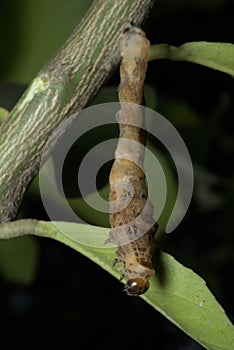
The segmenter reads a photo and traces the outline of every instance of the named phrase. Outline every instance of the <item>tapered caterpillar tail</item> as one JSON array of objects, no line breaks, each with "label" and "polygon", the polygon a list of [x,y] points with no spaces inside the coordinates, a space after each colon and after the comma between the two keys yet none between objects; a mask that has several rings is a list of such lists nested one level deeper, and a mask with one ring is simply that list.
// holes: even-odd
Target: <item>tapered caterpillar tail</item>
[{"label": "tapered caterpillar tail", "polygon": [[144,121],[143,106],[143,93],[144,83],[150,49],[150,43],[142,30],[134,26],[129,25],[123,33],[120,44],[121,55],[122,59],[120,69],[119,101],[121,105],[121,109],[118,114],[120,132],[119,139],[115,154],[115,160],[110,173],[110,190],[109,194],[110,208],[110,219],[111,229],[109,237],[109,241],[117,245],[115,262],[124,262],[124,276],[128,279],[125,288],[128,295],[137,296],[146,292],[149,287],[149,279],[155,272],[152,265],[152,258],[155,248],[155,241],[154,237],[158,226],[153,219],[153,207],[148,198],[148,193],[145,181],[145,176],[143,168],[144,154],[144,147],[146,140],[146,132],[141,128]]}]

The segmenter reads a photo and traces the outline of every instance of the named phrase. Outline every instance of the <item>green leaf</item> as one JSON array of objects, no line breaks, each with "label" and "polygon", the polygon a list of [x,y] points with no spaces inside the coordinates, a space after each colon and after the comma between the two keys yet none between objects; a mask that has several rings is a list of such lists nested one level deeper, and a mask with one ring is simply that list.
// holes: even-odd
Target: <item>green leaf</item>
[{"label": "green leaf", "polygon": [[154,59],[167,58],[171,60],[180,61],[186,61],[195,63],[227,73],[234,76],[234,45],[229,43],[207,42],[190,42],[182,45],[178,47],[171,46],[166,44],[154,45],[151,48],[151,55],[150,60]]},{"label": "green leaf", "polygon": [[28,236],[5,241],[1,240],[0,243],[0,275],[7,280],[13,283],[19,283],[28,285],[32,283],[34,279],[37,265],[38,257],[38,246],[36,241],[34,237]]},{"label": "green leaf", "polygon": [[162,252],[155,264],[157,275],[152,279],[151,288],[142,298],[164,315],[176,325],[208,349],[223,350],[233,349],[234,343],[234,330],[233,326],[227,317],[224,311],[210,291],[207,287],[204,280],[191,270],[185,267],[178,262],[171,256]]},{"label": "green leaf", "polygon": [[[203,280],[191,270],[185,267],[178,262],[171,256],[165,253],[159,253],[155,260],[156,275],[151,280],[151,286],[149,290],[142,298],[185,332],[196,340],[205,347],[212,350],[231,350],[234,346],[234,330],[233,326],[227,317],[224,311],[210,291]],[[87,225],[62,222],[61,223],[55,222],[39,222],[36,230],[37,234],[53,238],[69,246],[88,257],[114,276],[120,279],[121,272],[112,267],[115,251],[114,247],[109,248],[104,242],[108,237],[109,229]],[[86,243],[94,245],[92,247],[79,243],[83,240],[82,235],[86,238]]]}]

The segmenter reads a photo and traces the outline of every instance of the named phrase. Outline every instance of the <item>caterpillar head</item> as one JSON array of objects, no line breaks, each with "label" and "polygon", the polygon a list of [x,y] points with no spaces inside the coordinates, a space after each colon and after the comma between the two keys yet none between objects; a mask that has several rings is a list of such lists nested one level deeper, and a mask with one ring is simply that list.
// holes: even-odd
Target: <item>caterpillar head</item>
[{"label": "caterpillar head", "polygon": [[128,280],[125,286],[125,290],[129,296],[138,296],[145,293],[149,288],[150,285],[148,279],[147,281],[141,278],[133,278]]},{"label": "caterpillar head", "polygon": [[154,275],[155,271],[151,266],[151,262],[145,261],[140,263],[136,257],[131,255],[132,256],[129,256],[125,257],[124,266],[125,266],[124,270],[125,270],[124,276],[127,277],[127,282],[126,282],[124,290],[126,291],[129,296],[138,296],[145,293],[149,288],[150,284],[149,281],[151,276]]}]

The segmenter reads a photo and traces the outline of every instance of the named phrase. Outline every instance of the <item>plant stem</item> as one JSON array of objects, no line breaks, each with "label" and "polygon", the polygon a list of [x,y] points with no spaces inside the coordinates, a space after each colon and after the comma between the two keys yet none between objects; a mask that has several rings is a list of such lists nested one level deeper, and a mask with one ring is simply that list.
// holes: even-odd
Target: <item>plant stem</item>
[{"label": "plant stem", "polygon": [[195,42],[188,42],[181,45],[177,47],[166,44],[157,44],[151,46],[150,59],[148,60],[165,59],[169,59],[173,61],[185,61],[195,63],[229,74],[232,76],[234,75],[234,62],[233,58],[234,54],[234,45],[230,43],[209,42],[201,41]]},{"label": "plant stem", "polygon": [[170,50],[174,48],[174,47],[167,44],[155,44],[157,45],[152,45],[150,49],[150,54],[149,61],[160,59],[170,59]]},{"label": "plant stem", "polygon": [[41,70],[14,108],[5,122],[1,125],[0,134],[0,222],[5,222],[15,217],[20,206],[26,189],[29,183],[39,170],[41,155],[48,139],[51,134],[62,122],[74,113],[79,111],[87,105],[95,95],[116,67],[120,59],[118,49],[118,40],[125,23],[132,21],[137,25],[141,24],[149,12],[155,0],[96,0],[82,21],[52,61]]}]

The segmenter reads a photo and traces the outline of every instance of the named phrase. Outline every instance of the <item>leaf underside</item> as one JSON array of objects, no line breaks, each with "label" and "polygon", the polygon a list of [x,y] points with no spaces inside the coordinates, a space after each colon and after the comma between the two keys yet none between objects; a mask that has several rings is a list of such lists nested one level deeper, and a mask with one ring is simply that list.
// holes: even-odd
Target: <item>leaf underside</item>
[{"label": "leaf underside", "polygon": [[[185,267],[168,254],[158,251],[155,257],[154,266],[157,273],[151,279],[151,285],[149,290],[142,298],[185,332],[201,344],[208,349],[233,349],[234,345],[234,328],[220,305],[207,287],[205,281],[191,270]],[[43,230],[52,231],[56,230],[56,234],[53,238],[71,247],[89,258],[115,277],[119,279],[122,272],[112,266],[115,255],[115,247],[109,247],[103,244],[108,237],[109,233],[109,229],[82,224],[77,224],[64,222],[56,223],[56,229],[53,222],[48,223],[43,223]],[[85,241],[88,242],[87,236],[92,237],[93,242],[93,247],[78,242],[84,241],[82,235],[86,236]]]}]

